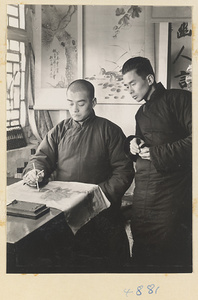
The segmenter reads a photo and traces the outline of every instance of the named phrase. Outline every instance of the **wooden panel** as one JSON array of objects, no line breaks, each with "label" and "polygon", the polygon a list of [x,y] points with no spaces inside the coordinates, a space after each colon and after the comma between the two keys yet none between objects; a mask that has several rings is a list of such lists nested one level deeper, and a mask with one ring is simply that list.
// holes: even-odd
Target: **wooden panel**
[{"label": "wooden panel", "polygon": [[185,21],[190,21],[192,17],[192,7],[188,6],[152,6],[151,9],[150,21],[154,23],[157,22],[166,22]]}]

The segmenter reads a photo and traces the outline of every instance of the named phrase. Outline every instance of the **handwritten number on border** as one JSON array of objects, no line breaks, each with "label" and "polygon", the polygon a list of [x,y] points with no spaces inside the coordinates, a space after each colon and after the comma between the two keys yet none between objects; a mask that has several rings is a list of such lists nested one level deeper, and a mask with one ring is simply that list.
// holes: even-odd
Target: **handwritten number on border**
[{"label": "handwritten number on border", "polygon": [[[159,288],[159,285],[156,289],[154,284],[150,284],[148,285],[147,286],[147,293],[149,294],[153,294],[155,293],[156,295]],[[141,285],[137,287],[136,294],[137,296],[141,296],[143,294],[143,290],[144,286],[142,285]],[[124,292],[127,297],[128,297],[128,295],[133,293],[134,292],[130,289],[124,289]]]}]

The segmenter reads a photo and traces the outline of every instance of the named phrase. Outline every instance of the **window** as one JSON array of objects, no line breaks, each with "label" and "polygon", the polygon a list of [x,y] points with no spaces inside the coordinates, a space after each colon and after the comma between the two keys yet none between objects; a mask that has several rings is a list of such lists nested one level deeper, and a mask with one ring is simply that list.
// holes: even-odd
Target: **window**
[{"label": "window", "polygon": [[25,67],[26,63],[25,50],[26,41],[25,18],[25,5],[7,5],[7,34],[8,38],[7,41],[7,66],[6,70],[7,74],[7,126],[13,126],[18,125],[25,126],[26,116],[25,90]]}]

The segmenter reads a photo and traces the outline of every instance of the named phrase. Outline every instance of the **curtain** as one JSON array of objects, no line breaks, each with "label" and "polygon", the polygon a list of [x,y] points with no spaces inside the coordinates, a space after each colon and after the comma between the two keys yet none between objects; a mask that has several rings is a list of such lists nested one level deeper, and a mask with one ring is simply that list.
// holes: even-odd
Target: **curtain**
[{"label": "curtain", "polygon": [[29,43],[27,51],[27,90],[28,108],[28,112],[29,122],[33,133],[39,142],[41,142],[41,141],[47,133],[53,126],[50,116],[49,111],[45,110],[35,110],[33,109],[35,102],[35,92],[34,94],[35,86],[35,59],[33,50],[31,44]]}]

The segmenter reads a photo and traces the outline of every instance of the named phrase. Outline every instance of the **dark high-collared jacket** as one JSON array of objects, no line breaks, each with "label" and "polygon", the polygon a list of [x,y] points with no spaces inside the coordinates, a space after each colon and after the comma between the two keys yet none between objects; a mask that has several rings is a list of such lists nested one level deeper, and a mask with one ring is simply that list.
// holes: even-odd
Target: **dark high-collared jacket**
[{"label": "dark high-collared jacket", "polygon": [[125,136],[119,126],[106,119],[96,116],[93,110],[89,118],[81,124],[75,121],[71,118],[62,121],[51,130],[48,133],[39,146],[34,157],[31,160],[25,170],[24,174],[32,168],[32,164],[34,161],[36,169],[43,170],[47,179],[53,171],[56,170],[56,181],[72,181],[96,184],[100,186],[110,202],[119,206],[122,196],[129,187],[132,181],[134,174],[133,166],[130,160],[125,156],[124,149]]},{"label": "dark high-collared jacket", "polygon": [[151,160],[142,159],[140,156],[135,157],[136,163],[135,188],[134,192],[132,226],[134,237],[137,241],[141,238],[149,243],[159,243],[175,232],[179,232],[177,228],[189,229],[191,225],[191,209],[192,205],[191,193],[192,185],[191,180],[192,137],[192,127],[191,92],[177,89],[166,90],[161,83],[158,83],[156,89],[149,100],[140,107],[136,115],[136,135],[142,139],[150,149]]}]

